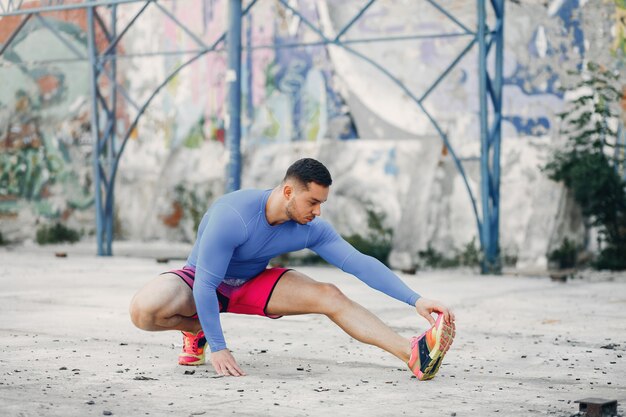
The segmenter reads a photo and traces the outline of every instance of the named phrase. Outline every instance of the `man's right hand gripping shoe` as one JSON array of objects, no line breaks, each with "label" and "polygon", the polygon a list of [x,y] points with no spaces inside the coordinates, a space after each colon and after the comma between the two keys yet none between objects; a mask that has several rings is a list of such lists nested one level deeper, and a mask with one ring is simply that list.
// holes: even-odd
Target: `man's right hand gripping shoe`
[{"label": "man's right hand gripping shoe", "polygon": [[178,363],[181,365],[188,365],[195,366],[205,364],[205,349],[207,342],[203,331],[201,329],[197,334],[183,331],[183,352],[179,354],[179,359]]},{"label": "man's right hand gripping shoe", "polygon": [[419,380],[428,380],[433,378],[437,372],[440,366],[444,356],[452,343],[455,333],[455,328],[454,323],[448,324],[445,322],[443,314],[439,314],[435,324],[428,330],[421,335],[411,338],[411,353],[408,365],[409,368]]}]

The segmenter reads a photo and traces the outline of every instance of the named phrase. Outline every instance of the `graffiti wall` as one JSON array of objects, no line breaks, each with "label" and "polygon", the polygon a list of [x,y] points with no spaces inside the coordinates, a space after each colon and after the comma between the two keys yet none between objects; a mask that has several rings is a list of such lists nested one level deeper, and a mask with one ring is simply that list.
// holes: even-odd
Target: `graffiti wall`
[{"label": "graffiti wall", "polygon": [[[375,153],[399,155],[404,148],[383,143],[392,140],[421,140],[417,154],[440,162],[414,161],[421,166],[433,166],[427,175],[405,160],[402,164],[371,162],[369,176],[404,178],[390,204],[380,203],[392,228],[398,228],[403,216],[422,216],[439,220],[441,230],[450,230],[462,223],[467,231],[455,241],[454,233],[429,231],[419,245],[441,244],[443,249],[458,246],[475,234],[474,222],[458,212],[472,212],[465,189],[454,187],[454,204],[435,201],[441,194],[424,192],[423,213],[410,214],[417,172],[433,181],[423,186],[435,191],[441,166],[448,163],[431,122],[409,96],[424,97],[424,106],[450,138],[471,176],[477,174],[478,143],[477,48],[463,32],[464,28],[476,29],[476,2],[469,0],[446,0],[438,2],[456,18],[456,22],[428,3],[405,0],[376,1],[342,36],[349,48],[322,45],[310,22],[328,37],[336,37],[366,1],[290,1],[301,17],[274,0],[259,0],[244,20],[242,39],[247,48],[242,58],[242,114],[244,169],[259,175],[259,154],[268,159],[266,147],[280,153],[280,144],[316,143],[315,150],[337,140],[358,140],[341,150],[367,156],[373,141],[381,141]],[[87,46],[85,13],[77,11],[44,15],[45,23],[33,18],[7,48],[0,61],[0,229],[8,240],[32,239],[38,226],[58,219],[88,235],[94,230],[88,63],[76,59],[76,50],[84,54]],[[154,99],[132,134],[121,161],[116,198],[116,234],[117,238],[193,240],[196,220],[210,202],[222,193],[227,155],[225,143],[226,56],[222,45],[179,72]],[[578,71],[587,60],[624,72],[626,2],[620,0],[507,1],[506,6],[503,124],[504,150],[510,142],[514,158],[538,160],[524,168],[524,175],[541,176],[537,166],[559,130],[556,114],[564,107],[564,95],[560,88],[572,81],[568,71]],[[138,112],[134,104],[141,105],[164,79],[204,45],[212,45],[225,29],[227,2],[218,0],[160,1],[185,27],[179,25],[157,7],[149,6],[120,42],[118,66],[119,80],[135,103],[119,96],[119,129],[121,133]],[[526,244],[519,231],[528,229],[537,208],[531,200],[524,215],[514,213],[520,206],[513,196],[503,203],[503,218],[514,218],[516,222],[503,237],[514,252]],[[0,18],[0,45],[5,43],[20,21],[16,18]],[[117,8],[120,29],[140,11],[140,3]],[[469,50],[433,90],[429,88],[465,49]],[[334,211],[347,231],[362,227],[362,221],[352,224]],[[266,177],[246,183],[249,187],[269,183]],[[333,158],[339,176],[350,171]],[[528,257],[545,252],[547,243],[543,242]],[[507,185],[514,186],[520,177],[509,177]],[[420,248],[406,246],[406,251],[414,253]],[[98,45],[102,49],[102,33],[98,34]]]}]

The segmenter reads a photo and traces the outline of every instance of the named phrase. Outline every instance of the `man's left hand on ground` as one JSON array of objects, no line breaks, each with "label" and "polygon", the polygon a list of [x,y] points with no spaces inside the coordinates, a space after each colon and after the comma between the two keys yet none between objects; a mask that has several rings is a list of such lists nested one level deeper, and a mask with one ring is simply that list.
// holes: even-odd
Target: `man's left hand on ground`
[{"label": "man's left hand on ground", "polygon": [[230,376],[228,375],[237,376],[245,376],[246,374],[238,365],[235,359],[228,349],[224,349],[216,352],[211,353],[210,359],[212,364],[216,371],[219,375]]},{"label": "man's left hand on ground", "polygon": [[431,326],[435,324],[435,320],[431,314],[435,312],[444,314],[444,319],[448,324],[452,324],[455,319],[454,313],[448,308],[441,303],[437,301],[424,298],[419,298],[415,304],[416,309],[418,314],[422,316],[427,320],[428,320]]}]

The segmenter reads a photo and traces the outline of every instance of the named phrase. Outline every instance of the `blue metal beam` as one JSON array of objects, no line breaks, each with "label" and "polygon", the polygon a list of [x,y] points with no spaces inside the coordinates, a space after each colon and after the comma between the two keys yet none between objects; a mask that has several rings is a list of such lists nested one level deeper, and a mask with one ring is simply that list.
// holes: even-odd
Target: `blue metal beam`
[{"label": "blue metal beam", "polygon": [[359,10],[359,11],[337,34],[333,40],[333,42],[337,42],[352,26],[369,8],[376,0],[369,0],[367,4]]},{"label": "blue metal beam", "polygon": [[[271,49],[297,48],[313,46],[321,46],[341,43],[343,45],[401,41],[427,39],[436,39],[462,37],[475,36],[467,33],[444,33],[440,34],[416,35],[383,37],[344,40],[340,42],[336,42],[332,40],[326,39],[314,42],[305,42],[285,43],[280,45],[272,44],[250,45],[242,46],[242,51],[249,51]],[[114,58],[111,56],[100,56],[98,61],[106,61],[112,59],[121,60],[126,59],[155,57],[203,54],[215,52],[225,52],[227,48],[208,48],[186,50],[164,51],[118,55]],[[89,59],[65,58],[61,59],[22,61],[23,64],[30,65],[37,65],[55,63],[74,63],[83,62]]]},{"label": "blue metal beam", "polygon": [[10,45],[15,38],[19,33],[25,26],[31,18],[34,15],[30,14],[28,15],[27,15],[23,18],[22,19],[20,23],[13,32],[7,39],[0,49],[0,56],[2,56],[5,51]]},{"label": "blue metal beam", "polygon": [[476,41],[476,38],[473,38],[471,41],[440,75],[423,94],[419,99],[420,103],[424,101],[427,97],[438,85],[448,74],[458,63],[470,50],[474,45]]},{"label": "blue metal beam", "polygon": [[161,10],[164,14],[188,35],[202,48],[207,48],[207,45],[197,36],[191,31],[181,22],[168,10],[162,6],[158,2],[154,2],[155,6]]},{"label": "blue metal beam", "polygon": [[[108,77],[113,81],[110,84],[109,95],[111,115],[110,118],[110,129],[104,133],[108,144],[106,159],[108,173],[112,172],[116,157],[117,110],[117,91],[123,92],[124,97],[128,97],[125,91],[117,81],[117,68],[116,53],[118,37],[117,36],[117,5],[113,5],[110,9],[110,25],[108,33],[108,38],[109,46],[105,51],[103,55],[110,55],[114,58],[108,62],[110,69],[110,74],[106,72]],[[112,243],[114,235],[114,221],[115,181],[112,177],[106,190],[106,204],[105,209],[107,218],[106,239],[106,250],[108,254],[112,255]],[[131,21],[127,27],[130,27],[134,21]],[[145,10],[146,5],[141,11]]]},{"label": "blue metal beam", "polygon": [[459,20],[450,13],[436,2],[437,1],[431,0],[427,0],[428,4],[429,3],[439,11],[447,17],[467,33],[475,34],[476,33],[472,31],[468,28]]},{"label": "blue metal beam", "polygon": [[94,19],[94,8],[87,8],[88,27],[87,31],[88,41],[88,54],[91,65],[90,66],[91,130],[94,151],[92,157],[94,177],[94,193],[96,220],[97,255],[101,256],[112,255],[105,252],[104,231],[104,223],[105,216],[102,209],[102,195],[100,157],[100,142],[97,98],[98,92],[98,83],[96,71],[96,59],[97,53],[95,40]]},{"label": "blue metal beam", "polygon": [[231,192],[239,189],[241,182],[241,154],[240,150],[241,128],[241,51],[242,43],[241,38],[242,16],[242,6],[240,0],[229,0],[228,32],[227,36],[228,58],[228,67],[226,75],[226,79],[228,94],[228,102],[226,118],[225,122],[226,126],[226,136],[229,153],[228,173],[227,177],[226,192]]},{"label": "blue metal beam", "polygon": [[25,15],[37,13],[64,11],[82,9],[87,9],[100,6],[109,6],[142,2],[147,0],[85,0],[80,3],[73,2],[73,0],[68,0],[68,3],[64,3],[62,0],[58,0],[58,4],[38,7],[21,9],[21,1],[19,6],[8,9],[0,14],[0,18],[11,16]]},{"label": "blue metal beam", "polygon": [[[111,56],[110,52],[115,48],[127,32],[132,26],[135,22],[144,12],[150,4],[152,4],[153,0],[147,0],[143,7],[136,13],[119,35],[112,37],[112,40],[109,45],[102,54],[104,56]],[[113,54],[113,59],[117,59],[117,54]]]},{"label": "blue metal beam", "polygon": [[[496,258],[491,261],[499,267],[501,263],[500,258],[499,230],[500,206],[500,173],[501,163],[500,159],[501,143],[502,104],[503,84],[504,39],[504,0],[491,0],[496,16],[496,24],[494,38],[496,43],[495,48],[495,64],[493,86],[494,96],[493,105],[495,117],[492,142],[493,144],[493,157],[492,161],[494,192],[494,207],[492,231],[492,238],[495,249],[494,254]],[[496,268],[493,272],[499,272],[500,268]]]},{"label": "blue metal beam", "polygon": [[[483,220],[480,232],[480,238],[483,255],[482,269],[483,273],[499,273],[501,269],[499,238],[500,179],[500,159],[502,108],[502,80],[504,33],[504,0],[490,0],[496,19],[496,23],[493,31],[488,30],[486,19],[486,0],[477,0],[478,11],[479,79],[480,118],[481,142],[481,199]],[[490,51],[495,46],[494,68],[491,72],[488,67],[488,58]]]},{"label": "blue metal beam", "polygon": [[253,69],[253,51],[252,46],[253,42],[252,37],[252,13],[248,13],[246,16],[246,48],[242,47],[242,51],[246,51],[246,105],[246,117],[247,121],[246,128],[246,132],[249,132],[249,127],[251,127],[254,118],[253,79],[254,72]]}]

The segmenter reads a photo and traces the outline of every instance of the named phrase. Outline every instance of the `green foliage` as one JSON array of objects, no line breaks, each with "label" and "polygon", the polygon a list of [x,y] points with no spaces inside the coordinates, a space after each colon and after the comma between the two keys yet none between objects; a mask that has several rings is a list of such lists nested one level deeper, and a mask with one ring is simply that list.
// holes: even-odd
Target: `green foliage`
[{"label": "green foliage", "polygon": [[457,256],[447,257],[442,253],[433,248],[429,243],[426,250],[418,252],[419,258],[423,262],[423,266],[434,268],[449,268],[458,267],[460,264]]},{"label": "green foliage", "polygon": [[475,267],[480,265],[482,258],[482,253],[476,242],[474,237],[472,240],[464,246],[462,251],[456,250],[456,249],[452,251],[451,256],[447,256],[433,248],[429,243],[426,250],[418,252],[422,267],[437,268],[453,268],[462,266]]},{"label": "green foliage", "polygon": [[373,257],[385,264],[388,265],[388,258],[392,248],[391,241],[376,239],[369,238],[365,238],[356,234],[351,235],[343,238],[359,251],[365,254]]},{"label": "green foliage", "polygon": [[459,261],[460,265],[467,266],[480,266],[482,259],[482,252],[476,243],[475,238],[473,238],[469,243],[465,245],[464,249],[458,256]]},{"label": "green foliage", "polygon": [[622,244],[621,246],[613,245],[605,247],[600,253],[592,265],[598,269],[621,270],[626,270],[626,247]]},{"label": "green foliage", "polygon": [[190,129],[183,141],[184,146],[191,149],[195,149],[200,148],[205,139],[204,130],[205,119],[202,115],[198,120]]},{"label": "green foliage", "polygon": [[1,231],[0,234],[0,246],[3,246],[8,244],[7,240],[6,242],[3,235]]},{"label": "green foliage", "polygon": [[175,188],[176,201],[182,206],[185,216],[190,216],[193,222],[193,230],[196,231],[207,208],[210,204],[211,199],[213,195],[211,191],[207,190],[203,193],[194,188],[188,189],[182,184],[178,184]]},{"label": "green foliage", "polygon": [[388,265],[388,260],[392,247],[393,229],[384,227],[385,214],[376,213],[372,208],[366,209],[368,220],[368,234],[364,236],[358,234],[354,234],[349,236],[344,236],[345,240],[362,253],[374,257],[386,265]]},{"label": "green foliage", "polygon": [[36,231],[36,240],[40,245],[67,242],[74,243],[80,239],[80,233],[59,223],[57,223],[51,226],[43,226]]},{"label": "green foliage", "polygon": [[562,242],[560,247],[552,251],[548,256],[548,260],[557,264],[560,269],[573,268],[576,264],[577,256],[579,249],[574,243],[567,238],[565,238]]},{"label": "green foliage", "polygon": [[[556,151],[543,170],[555,181],[561,181],[573,193],[575,200],[581,207],[584,216],[590,220],[590,224],[599,228],[599,245],[602,249],[595,266],[600,268],[619,269],[626,269],[626,199],[625,184],[621,179],[607,154],[616,146],[616,132],[610,128],[609,122],[618,118],[618,104],[622,96],[617,86],[617,76],[591,62],[587,67],[589,76],[568,89],[581,92],[584,88],[587,92],[571,102],[568,111],[559,114],[564,127],[560,132],[568,138],[568,142],[564,150]],[[614,162],[623,165],[623,160]]]}]

